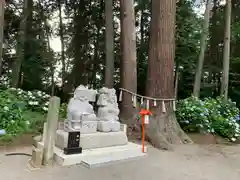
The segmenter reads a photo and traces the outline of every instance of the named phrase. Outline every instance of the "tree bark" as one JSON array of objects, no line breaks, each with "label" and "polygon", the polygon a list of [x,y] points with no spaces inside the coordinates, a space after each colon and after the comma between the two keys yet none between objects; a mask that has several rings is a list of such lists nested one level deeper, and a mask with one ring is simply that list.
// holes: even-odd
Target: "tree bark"
[{"label": "tree bark", "polygon": [[206,3],[206,7],[204,16],[204,20],[202,30],[200,45],[200,52],[198,62],[196,69],[195,80],[194,85],[193,94],[195,97],[199,97],[201,87],[202,71],[204,62],[204,58],[205,52],[207,46],[207,42],[209,27],[209,23],[211,7],[211,0],[207,0]]},{"label": "tree bark", "polygon": [[50,34],[49,29],[47,23],[47,19],[44,15],[44,9],[41,4],[41,0],[38,0],[38,4],[40,8],[40,13],[41,19],[42,19],[44,24],[39,26],[41,26],[42,30],[43,29],[45,30],[45,34],[44,34],[44,31],[42,31],[41,36],[41,38],[45,39],[44,35],[45,35],[46,35],[46,37],[47,51],[48,51],[47,55],[45,54],[46,59],[49,63],[50,62],[51,79],[51,96],[54,96],[55,92],[55,88],[54,75],[54,59],[52,53],[53,53],[51,49],[50,42]]},{"label": "tree bark", "polygon": [[62,12],[61,4],[61,0],[58,0],[58,4],[59,18],[59,30],[61,45],[61,54],[62,70],[62,86],[64,86],[66,78],[66,69],[65,54],[65,46],[64,42],[63,29]]},{"label": "tree bark", "polygon": [[230,45],[231,27],[231,10],[232,6],[231,4],[231,0],[227,0],[226,6],[225,23],[225,35],[224,44],[223,61],[223,71],[221,87],[221,95],[224,96],[225,101],[226,101],[228,97],[228,93],[229,77],[229,73],[230,55]]},{"label": "tree bark", "polygon": [[52,51],[51,49],[50,42],[49,33],[47,29],[47,24],[45,19],[44,25],[45,25],[47,39],[47,43],[48,57],[49,59],[47,60],[51,61],[50,69],[51,71],[51,96],[54,96],[55,94],[55,87],[54,74],[55,70],[54,69],[54,61],[53,63],[54,59],[52,58],[53,56],[51,55]]},{"label": "tree bark", "polygon": [[109,88],[113,88],[114,82],[114,37],[113,18],[113,0],[105,0],[105,19],[106,29],[105,33],[106,53],[105,72],[105,86]]},{"label": "tree bark", "polygon": [[[99,57],[99,44],[100,32],[100,28],[97,24],[97,33],[95,38],[94,47],[94,52],[92,66],[91,82],[92,88],[95,89],[97,88],[97,84],[96,80],[97,70],[98,66],[97,66],[99,62],[98,63]],[[112,88],[110,87],[106,86],[109,88]]]},{"label": "tree bark", "polygon": [[[152,0],[152,15],[150,33],[149,55],[149,59],[147,79],[147,84],[146,88],[147,96],[151,97],[160,98],[174,98],[174,69],[175,47],[175,27],[176,5],[176,0]],[[185,142],[191,142],[187,135],[183,132],[176,120],[175,114],[172,108],[171,101],[165,101],[166,107],[166,113],[162,112],[161,102],[155,107],[151,106],[151,110],[153,114],[150,119],[150,123],[147,129],[147,134],[151,142],[155,147],[163,149],[170,149],[172,148],[171,144],[177,144]],[[150,105],[153,103],[151,101]]]},{"label": "tree bark", "polygon": [[24,46],[26,38],[26,32],[27,20],[30,14],[31,14],[32,8],[28,8],[31,7],[32,7],[32,0],[24,0],[24,4],[23,9],[22,16],[19,29],[18,36],[16,52],[16,57],[15,61],[13,65],[12,74],[12,78],[11,83],[12,87],[13,87],[17,88],[19,83],[20,77],[20,72],[22,63],[24,56]]},{"label": "tree bark", "polygon": [[219,38],[219,27],[218,22],[219,10],[217,9],[221,8],[219,5],[219,1],[217,0],[213,0],[213,5],[211,18],[209,32],[210,40],[209,52],[208,59],[208,63],[211,68],[209,74],[209,78],[208,83],[213,84],[212,88],[213,94],[212,92],[213,97],[219,96],[220,92],[220,88],[218,88],[222,85],[219,83],[218,84],[219,74],[219,70],[218,65],[219,67],[221,57],[220,56],[220,48],[219,44],[221,44],[221,39],[223,38]]},{"label": "tree bark", "polygon": [[55,94],[55,88],[54,73],[55,73],[54,66],[54,60],[52,55],[51,54],[52,52],[50,44],[50,37],[49,33],[50,34],[48,30],[47,29],[47,23],[46,18],[44,22],[44,23],[46,31],[47,41],[48,57],[49,59],[47,60],[51,61],[50,69],[51,71],[51,96],[54,96]]},{"label": "tree bark", "polygon": [[4,36],[3,31],[4,33],[4,12],[5,0],[0,0],[0,75],[1,77],[3,66],[3,61],[2,56],[3,58],[3,52]]},{"label": "tree bark", "polygon": [[[121,87],[133,92],[136,93],[137,89],[137,70],[136,65],[137,67],[136,60],[136,38],[135,23],[134,0],[120,0],[121,22],[121,70],[120,75]],[[135,111],[132,105],[132,99],[131,95],[127,93],[123,93],[123,95],[121,105],[121,112],[120,116],[123,121],[128,124],[133,124],[135,123],[134,118],[135,115]]]}]

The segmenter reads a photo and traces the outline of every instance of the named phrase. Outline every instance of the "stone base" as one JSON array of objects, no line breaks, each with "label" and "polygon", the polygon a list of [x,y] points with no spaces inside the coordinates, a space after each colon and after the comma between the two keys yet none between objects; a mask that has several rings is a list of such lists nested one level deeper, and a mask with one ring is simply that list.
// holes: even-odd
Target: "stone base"
[{"label": "stone base", "polygon": [[116,121],[99,121],[97,126],[97,130],[101,132],[117,132],[121,130],[121,126],[120,122]]},{"label": "stone base", "polygon": [[[81,134],[80,137],[80,147],[82,147],[84,149],[90,149],[107,147],[116,146],[126,145],[128,143],[128,139],[126,134],[124,131],[121,131],[117,132],[107,132],[109,133],[98,132],[90,134]],[[57,130],[56,137],[55,145],[62,150],[66,147],[67,147],[68,139],[68,132],[67,132],[63,130]]]},{"label": "stone base", "polygon": [[86,167],[91,168],[99,166],[106,165],[118,162],[126,161],[127,160],[131,160],[145,156],[147,154],[141,152],[141,145],[135,144],[130,142],[126,145],[122,146],[109,147],[93,149],[88,150],[84,150],[82,154],[65,155],[62,150],[58,149],[60,148],[55,148],[54,153],[55,151],[55,160],[59,165],[66,166],[78,164],[80,164]]},{"label": "stone base", "polygon": [[[71,122],[65,121],[64,124],[64,129],[67,131],[73,131],[77,130],[81,132],[81,134],[96,133],[97,131],[97,129],[98,121],[79,121]],[[71,124],[70,126],[68,125]],[[69,128],[72,127],[74,128]]]}]

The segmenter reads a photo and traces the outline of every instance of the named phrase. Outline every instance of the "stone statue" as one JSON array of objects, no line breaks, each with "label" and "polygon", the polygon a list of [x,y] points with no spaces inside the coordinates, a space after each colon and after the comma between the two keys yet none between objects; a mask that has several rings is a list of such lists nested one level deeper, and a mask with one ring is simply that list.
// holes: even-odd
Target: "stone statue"
[{"label": "stone statue", "polygon": [[70,99],[67,110],[67,119],[64,123],[64,129],[58,129],[56,135],[56,140],[55,142],[56,146],[62,150],[68,146],[69,131],[80,131],[80,141],[79,146],[85,149],[90,149],[107,147],[127,145],[128,143],[128,139],[125,131],[121,130],[118,115],[119,115],[119,111],[115,89],[101,88],[98,92],[98,99],[97,104],[98,108],[97,115],[95,114],[93,106],[88,102],[96,102],[97,91],[88,88],[84,86],[80,85],[74,92],[74,96]]},{"label": "stone statue", "polygon": [[97,103],[98,107],[99,106],[97,114],[98,120],[99,120],[98,125],[98,130],[102,132],[119,131],[120,131],[120,124],[118,114],[119,116],[119,110],[117,100],[116,93],[115,89],[109,89],[104,87],[99,90],[99,97]]},{"label": "stone statue", "polygon": [[80,85],[74,92],[74,97],[70,99],[69,104],[68,102],[67,116],[67,120],[65,123],[65,130],[78,131],[82,133],[93,133],[97,131],[97,118],[93,109],[93,106],[88,102],[93,101],[95,101],[96,97],[97,91],[89,89],[86,87],[82,85]]}]

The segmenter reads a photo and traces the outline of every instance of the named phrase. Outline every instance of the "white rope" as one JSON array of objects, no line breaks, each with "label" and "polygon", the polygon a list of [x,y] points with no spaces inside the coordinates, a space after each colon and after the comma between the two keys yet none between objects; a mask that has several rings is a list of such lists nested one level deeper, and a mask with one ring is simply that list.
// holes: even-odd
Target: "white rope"
[{"label": "white rope", "polygon": [[118,88],[122,91],[124,91],[138,97],[150,100],[159,101],[175,101],[175,98],[154,98],[140,95],[135,93],[123,88]]}]

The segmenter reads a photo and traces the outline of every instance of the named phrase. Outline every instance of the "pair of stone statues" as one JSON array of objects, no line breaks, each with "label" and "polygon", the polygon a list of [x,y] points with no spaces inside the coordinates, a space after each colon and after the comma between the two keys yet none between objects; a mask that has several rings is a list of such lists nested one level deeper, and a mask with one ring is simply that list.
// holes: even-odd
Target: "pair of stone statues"
[{"label": "pair of stone statues", "polygon": [[[67,112],[67,119],[64,124],[65,131],[79,131],[83,134],[94,133],[98,131],[103,132],[111,132],[111,131],[115,132],[120,131],[120,124],[118,116],[119,115],[119,111],[115,89],[102,88],[98,91],[89,89],[81,84],[74,92],[74,97],[70,99],[68,106]],[[97,116],[95,113],[93,107],[89,102],[95,102],[98,94],[97,107],[98,105]]]}]

